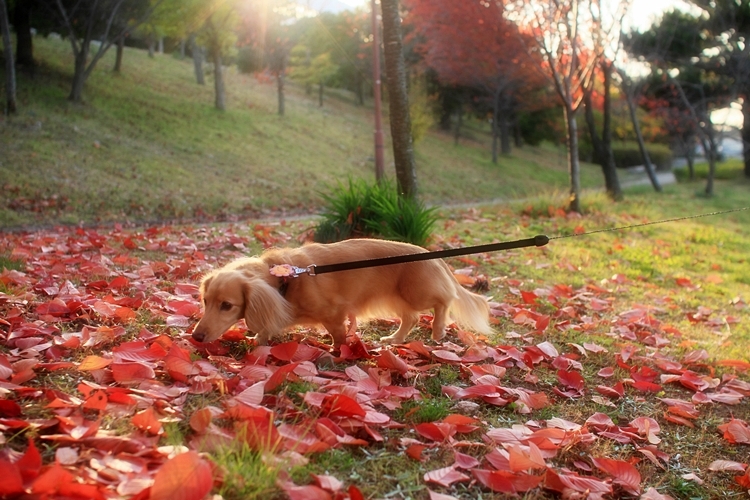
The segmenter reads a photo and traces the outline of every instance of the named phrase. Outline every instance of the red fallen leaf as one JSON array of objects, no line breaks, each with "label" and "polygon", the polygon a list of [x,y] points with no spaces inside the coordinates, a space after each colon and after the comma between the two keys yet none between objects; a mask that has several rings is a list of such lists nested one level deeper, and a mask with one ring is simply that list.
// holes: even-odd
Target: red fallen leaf
[{"label": "red fallen leaf", "polygon": [[469,455],[454,451],[454,467],[465,469],[472,469],[478,467],[480,464],[476,458]]},{"label": "red fallen leaf", "polygon": [[732,418],[729,422],[718,426],[718,429],[723,432],[723,438],[733,444],[743,443],[744,444],[750,444],[750,429],[746,423],[742,420]]},{"label": "red fallen leaf", "polygon": [[746,471],[744,475],[738,476],[735,477],[735,481],[746,490],[750,490],[750,466]]},{"label": "red fallen leaf", "polygon": [[19,471],[25,483],[27,483],[38,477],[42,466],[42,457],[35,445],[33,440],[29,437],[29,444],[23,455],[15,465]]},{"label": "red fallen leaf", "polygon": [[511,472],[519,472],[548,467],[538,447],[533,442],[529,442],[528,449],[524,449],[520,445],[514,444],[507,447],[509,455],[509,464]]},{"label": "red fallen leaf", "polygon": [[162,428],[162,424],[156,417],[153,407],[150,407],[145,410],[133,416],[131,422],[136,428],[153,435],[160,435]]},{"label": "red fallen leaf", "polygon": [[638,417],[629,423],[630,425],[638,430],[639,435],[646,437],[649,443],[654,444],[658,444],[661,440],[656,436],[660,431],[660,427],[657,421],[652,418],[646,417]]},{"label": "red fallen leaf", "polygon": [[62,467],[56,462],[50,467],[35,480],[30,488],[32,493],[46,495],[53,495],[60,493],[64,485],[69,484],[74,481],[74,476]]},{"label": "red fallen leaf", "polygon": [[405,453],[411,458],[420,462],[424,460],[424,458],[422,455],[423,451],[428,447],[422,444],[411,444],[405,449]]},{"label": "red fallen leaf", "polygon": [[632,383],[633,387],[642,392],[651,392],[656,393],[660,392],[664,389],[661,385],[649,382],[643,381],[637,381]]},{"label": "red fallen leaf", "polygon": [[615,484],[622,486],[626,491],[635,495],[639,495],[641,491],[640,485],[641,481],[641,476],[637,469],[628,462],[602,457],[592,457],[592,461],[595,466],[604,472],[612,476]]},{"label": "red fallen leaf", "polygon": [[435,492],[429,489],[427,489],[429,496],[429,500],[459,500],[458,498],[450,495],[446,495],[441,493]]},{"label": "red fallen leaf", "polygon": [[102,411],[106,410],[108,399],[105,391],[101,390],[97,390],[90,396],[86,400],[83,405],[83,408],[88,409],[92,409]]},{"label": "red fallen leaf", "polygon": [[443,441],[456,434],[456,429],[453,425],[442,423],[422,423],[416,425],[415,429],[417,433],[426,438],[435,441]]},{"label": "red fallen leaf", "polygon": [[624,396],[624,387],[622,383],[623,382],[619,382],[612,387],[604,386],[600,385],[596,387],[596,391],[605,396],[615,399],[620,398]]},{"label": "red fallen leaf", "polygon": [[658,492],[654,487],[650,487],[644,494],[640,496],[640,500],[674,500],[672,496],[667,495],[663,495]]},{"label": "red fallen leaf", "polygon": [[5,418],[15,418],[21,416],[22,412],[21,407],[15,401],[6,399],[0,399],[0,417]]},{"label": "red fallen leaf", "polygon": [[716,472],[721,471],[733,471],[744,472],[748,466],[745,464],[728,460],[715,460],[709,465],[708,470]]},{"label": "red fallen leaf", "polygon": [[457,482],[461,482],[470,480],[470,477],[457,470],[452,466],[447,467],[431,471],[424,474],[424,481],[435,483],[447,488]]},{"label": "red fallen leaf", "polygon": [[211,465],[194,451],[190,451],[178,455],[167,461],[157,472],[150,490],[150,500],[169,500],[177,498],[184,500],[201,500],[210,492],[213,485],[213,481]]},{"label": "red fallen leaf", "polygon": [[286,381],[289,374],[293,372],[299,365],[299,363],[290,363],[292,364],[287,364],[280,367],[274,372],[268,378],[265,383],[265,391],[269,393]]},{"label": "red fallen leaf", "polygon": [[432,355],[440,361],[447,363],[461,363],[463,359],[453,352],[445,350],[433,350]]},{"label": "red fallen leaf", "polygon": [[384,350],[377,357],[377,366],[381,368],[392,369],[398,371],[402,376],[407,374],[411,367],[404,361],[389,350]]},{"label": "red fallen leaf", "polygon": [[524,302],[524,303],[533,305],[534,304],[535,304],[538,297],[535,293],[526,291],[520,291],[521,295]]},{"label": "red fallen leaf", "polygon": [[650,445],[641,448],[637,448],[637,451],[644,455],[644,456],[654,464],[662,469],[666,469],[665,465],[659,460],[667,464],[670,458],[669,454],[659,451],[654,445]]},{"label": "red fallen leaf", "polygon": [[126,384],[155,379],[155,372],[150,366],[140,363],[112,363],[111,368],[112,374],[115,381],[121,384]]},{"label": "red fallen leaf", "polygon": [[235,396],[234,399],[235,400],[249,406],[254,407],[260,406],[262,402],[264,394],[265,383],[262,381],[254,384]]},{"label": "red fallen leaf", "polygon": [[479,429],[479,421],[474,418],[459,414],[450,414],[443,419],[442,423],[454,426],[457,433],[469,433]]},{"label": "red fallen leaf", "polygon": [[4,380],[8,380],[13,374],[13,369],[7,357],[4,353],[0,353],[0,379]]},{"label": "red fallen leaf", "polygon": [[312,485],[299,486],[290,481],[278,481],[277,484],[286,494],[290,500],[331,500],[332,498],[328,492],[318,486]]},{"label": "red fallen leaf", "polygon": [[567,490],[590,494],[594,493],[603,494],[612,494],[612,487],[609,483],[593,477],[588,477],[580,476],[574,473],[558,473],[553,470],[548,468],[544,477],[544,487],[563,494]]},{"label": "red fallen leaf", "polygon": [[477,480],[486,487],[493,491],[512,494],[525,492],[537,487],[545,476],[538,476],[522,473],[514,473],[502,470],[494,471],[479,469],[473,469],[472,473]]},{"label": "red fallen leaf", "polygon": [[361,405],[351,398],[342,394],[329,394],[324,397],[321,405],[321,409],[327,416],[344,417],[365,417],[366,412]]},{"label": "red fallen leaf", "polygon": [[0,497],[5,498],[11,498],[19,494],[23,493],[24,489],[23,484],[24,482],[18,467],[10,462],[0,457],[0,470],[2,470],[3,479],[0,482]]},{"label": "red fallen leaf", "polygon": [[126,277],[122,276],[118,276],[108,283],[108,287],[111,289],[119,289],[128,287],[130,283]]},{"label": "red fallen leaf", "polygon": [[563,385],[574,389],[578,391],[582,391],[585,387],[585,381],[582,375],[578,372],[574,371],[570,371],[558,370],[557,375],[558,381]]},{"label": "red fallen leaf", "polygon": [[578,235],[586,233],[585,232],[585,228],[581,225],[577,225],[574,229],[574,234]]},{"label": "red fallen leaf", "polygon": [[324,489],[335,493],[341,490],[343,486],[342,482],[333,476],[325,475],[311,474],[312,478],[316,482],[318,486]]},{"label": "red fallen leaf", "polygon": [[209,426],[212,420],[213,416],[211,411],[209,407],[204,407],[194,412],[191,416],[189,422],[190,426],[196,433],[200,434],[204,433]]},{"label": "red fallen leaf", "polygon": [[741,371],[746,371],[750,370],[750,362],[742,360],[721,360],[716,363],[721,366],[731,367]]},{"label": "red fallen leaf", "polygon": [[280,344],[273,346],[270,350],[271,354],[279,360],[288,362],[292,360],[299,346],[298,342],[288,342]]},{"label": "red fallen leaf", "polygon": [[689,278],[685,277],[675,278],[676,285],[687,288],[697,288],[691,281]]}]

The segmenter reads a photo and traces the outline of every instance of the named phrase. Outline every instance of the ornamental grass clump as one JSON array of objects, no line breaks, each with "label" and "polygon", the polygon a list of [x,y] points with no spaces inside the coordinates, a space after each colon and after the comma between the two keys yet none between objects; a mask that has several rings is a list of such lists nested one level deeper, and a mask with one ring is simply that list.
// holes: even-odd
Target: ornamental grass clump
[{"label": "ornamental grass clump", "polygon": [[399,196],[397,190],[391,181],[370,184],[363,180],[349,180],[347,185],[340,184],[333,190],[333,194],[320,194],[325,202],[322,220],[315,229],[315,241],[326,243],[361,237],[373,237],[405,242],[421,246],[426,245],[438,216],[435,209],[426,207],[416,199]]}]

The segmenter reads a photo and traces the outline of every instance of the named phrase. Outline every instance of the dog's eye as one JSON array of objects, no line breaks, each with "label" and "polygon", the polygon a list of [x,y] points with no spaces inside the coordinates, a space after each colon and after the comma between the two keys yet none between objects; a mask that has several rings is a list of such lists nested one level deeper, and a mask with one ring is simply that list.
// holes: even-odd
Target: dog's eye
[{"label": "dog's eye", "polygon": [[225,301],[220,304],[220,309],[223,311],[227,311],[231,309],[233,307],[231,303]]}]

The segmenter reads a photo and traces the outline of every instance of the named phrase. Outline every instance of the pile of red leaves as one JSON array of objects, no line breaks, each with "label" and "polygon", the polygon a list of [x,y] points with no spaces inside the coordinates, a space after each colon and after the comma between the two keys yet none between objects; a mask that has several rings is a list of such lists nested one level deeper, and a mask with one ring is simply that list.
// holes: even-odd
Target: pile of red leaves
[{"label": "pile of red leaves", "polygon": [[[670,498],[645,485],[637,466],[643,460],[665,469],[671,456],[660,448],[661,424],[693,427],[707,406],[741,404],[750,394],[746,361],[724,361],[720,378],[702,350],[676,359],[659,350],[681,336],[678,330],[657,320],[654,306],[636,305],[619,313],[612,308],[617,288],[629,285],[623,276],[614,276],[609,282],[575,289],[565,284],[521,291],[521,282],[505,279],[509,292],[505,302],[491,304],[495,319],[516,325],[519,332],[506,332],[507,345],[493,345],[460,329],[438,346],[415,340],[400,346],[382,346],[354,337],[335,355],[320,337],[299,332],[288,341],[254,349],[239,359],[230,355],[227,340],[242,340],[246,332],[240,327],[227,333],[222,342],[196,345],[188,335],[200,312],[196,283],[203,272],[242,253],[257,240],[265,246],[290,242],[283,226],[229,227],[223,230],[155,228],[139,232],[116,228],[107,232],[81,229],[5,235],[0,252],[24,263],[23,271],[5,270],[0,275],[0,441],[1,497],[15,498],[29,493],[35,497],[201,499],[222,482],[222,473],[209,458],[211,452],[240,441],[287,464],[305,463],[308,457],[331,448],[380,446],[388,429],[413,430],[392,444],[413,460],[424,461],[429,450],[450,446],[456,458],[451,465],[423,473],[425,482],[448,490],[458,482],[498,492],[519,494],[539,487],[572,498],[639,497],[649,499]],[[588,399],[606,407],[626,397],[645,397],[675,386],[688,390],[686,399],[662,397],[663,413],[617,423],[601,412],[578,422],[557,418],[536,420],[533,413],[560,400]],[[442,393],[456,402],[454,412],[442,420],[413,425],[397,421],[391,415],[406,401],[423,397],[413,382],[445,364],[461,367],[460,385],[443,385]],[[315,476],[310,484],[298,485],[282,475],[277,485],[292,498],[363,498],[364,485],[346,484],[331,476]],[[617,353],[593,342],[558,344],[539,340],[539,334],[599,329],[604,317],[610,318],[608,335],[617,339]],[[555,461],[563,449],[589,449],[600,439],[631,446],[634,454],[626,461],[590,454],[562,467]],[[472,415],[483,405],[504,406],[529,417],[525,424],[496,429]],[[732,416],[716,427],[728,445],[750,446],[748,422]],[[750,489],[750,470],[746,463],[718,459],[705,470],[730,472],[742,489]],[[190,430],[184,446],[164,446],[165,423],[186,422]],[[304,394],[305,412],[278,388],[291,381],[304,381],[316,388]],[[587,380],[582,373],[589,356],[614,356],[615,363]],[[187,409],[185,403],[191,395],[215,395],[216,404]],[[540,384],[540,374],[552,371],[556,384]],[[694,310],[691,321],[711,321],[710,315]],[[431,499],[454,498],[430,491]],[[539,301],[543,298],[547,313],[540,312]],[[116,431],[129,421],[128,433]]]}]

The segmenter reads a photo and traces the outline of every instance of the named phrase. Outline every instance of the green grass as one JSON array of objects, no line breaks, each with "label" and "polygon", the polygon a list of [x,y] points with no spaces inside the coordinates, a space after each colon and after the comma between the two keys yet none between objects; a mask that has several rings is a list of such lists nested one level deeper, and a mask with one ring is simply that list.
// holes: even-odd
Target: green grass
[{"label": "green grass", "polygon": [[[329,98],[323,108],[294,85],[287,86],[287,115],[277,116],[275,86],[229,69],[227,76],[228,111],[221,113],[213,108],[213,81],[201,87],[194,82],[192,62],[165,55],[150,59],[144,50],[126,48],[121,75],[112,73],[113,51],[101,60],[87,82],[82,106],[67,102],[72,71],[72,57],[67,42],[39,37],[34,39],[35,55],[40,65],[33,80],[21,72],[18,76],[19,115],[0,121],[0,141],[0,183],[6,196],[0,206],[0,229],[39,224],[144,221],[205,218],[222,219],[276,213],[318,211],[322,201],[318,195],[345,178],[374,178],[371,106],[357,107],[342,98]],[[416,146],[417,176],[423,202],[432,205],[524,197],[552,190],[565,190],[568,182],[564,151],[550,146],[518,149],[495,164],[491,163],[487,124],[475,124],[472,138],[455,147],[450,136],[431,132]],[[583,165],[582,186],[595,187],[603,183],[597,166]],[[393,173],[390,145],[386,144],[386,172]]]}]

